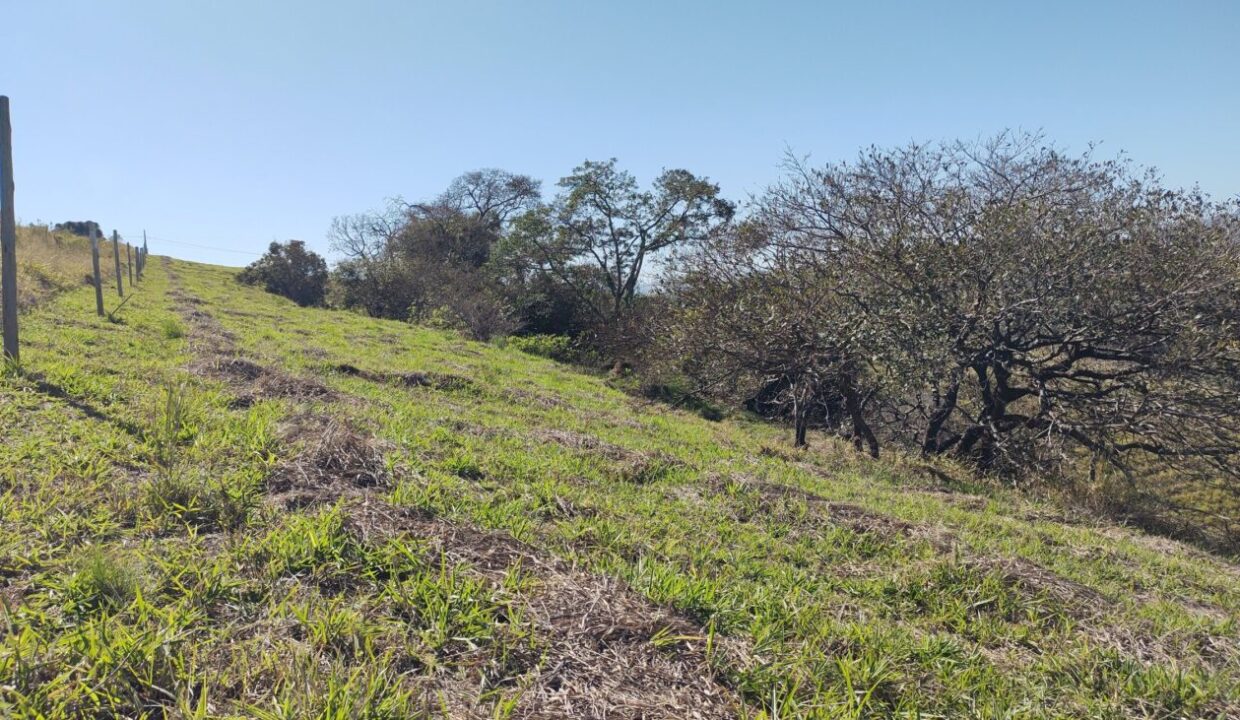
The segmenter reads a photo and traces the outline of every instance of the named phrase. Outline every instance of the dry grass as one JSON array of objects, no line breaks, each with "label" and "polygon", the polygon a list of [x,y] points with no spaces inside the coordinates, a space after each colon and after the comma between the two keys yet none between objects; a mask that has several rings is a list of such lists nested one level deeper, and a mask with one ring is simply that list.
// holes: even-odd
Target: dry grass
[{"label": "dry grass", "polygon": [[67,233],[53,233],[43,226],[32,225],[17,227],[18,287],[18,299],[19,309],[24,310],[34,307],[62,291],[91,282],[92,269],[89,240]]},{"label": "dry grass", "polygon": [[[524,587],[519,605],[510,610],[531,626],[542,647],[536,657],[525,657],[509,667],[508,683],[515,689],[515,718],[663,719],[736,717],[741,707],[735,695],[721,684],[707,659],[707,630],[645,599],[614,578],[580,571],[504,534],[480,530],[376,502],[354,507],[350,522],[362,536],[413,536],[430,542],[429,551],[473,569],[490,583],[501,584],[517,572]],[[465,716],[473,709],[466,698],[455,699],[452,715]]]},{"label": "dry grass", "polygon": [[[18,289],[18,310],[25,311],[38,306],[61,292],[92,283],[93,274],[89,239],[66,232],[54,232],[41,225],[21,225],[17,229]],[[115,283],[111,240],[100,238],[100,256],[102,279],[105,288],[113,288]],[[121,254],[122,275],[127,288],[129,279],[129,268],[122,243]]]}]

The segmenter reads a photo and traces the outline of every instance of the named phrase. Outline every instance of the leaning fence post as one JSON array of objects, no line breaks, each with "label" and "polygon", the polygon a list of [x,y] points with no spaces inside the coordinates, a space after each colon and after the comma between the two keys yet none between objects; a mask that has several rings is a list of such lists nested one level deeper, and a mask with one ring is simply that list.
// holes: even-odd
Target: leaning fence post
[{"label": "leaning fence post", "polygon": [[133,291],[134,281],[134,270],[130,244],[127,242],[125,246],[126,250],[126,266],[128,273],[131,292]]},{"label": "leaning fence post", "polygon": [[116,278],[116,285],[119,297],[124,297],[119,250],[119,239],[117,231],[114,230],[112,234],[112,241],[114,253],[115,270]]},{"label": "leaning fence post", "polygon": [[92,258],[93,274],[93,279],[96,297],[97,313],[100,317],[105,315],[103,295],[101,280],[100,264],[99,253],[98,228],[95,223],[91,223],[89,232]]},{"label": "leaning fence post", "polygon": [[2,264],[0,271],[0,300],[3,304],[3,355],[15,362],[19,359],[18,334],[16,268],[16,237],[15,214],[13,203],[15,190],[12,161],[11,124],[8,96],[0,96],[0,260]]}]

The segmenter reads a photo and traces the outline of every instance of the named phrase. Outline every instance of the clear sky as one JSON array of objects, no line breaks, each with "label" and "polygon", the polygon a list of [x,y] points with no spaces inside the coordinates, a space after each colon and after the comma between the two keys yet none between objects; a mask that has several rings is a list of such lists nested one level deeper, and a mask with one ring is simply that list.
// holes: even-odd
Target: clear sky
[{"label": "clear sky", "polygon": [[365,2],[4,0],[0,5],[0,92],[12,98],[18,211],[22,222],[94,219],[134,240],[146,228],[155,253],[228,264],[246,264],[273,239],[301,238],[324,253],[331,217],[374,207],[390,196],[429,198],[464,170],[495,166],[541,178],[546,190],[582,160],[616,157],[644,182],[665,167],[683,167],[719,182],[728,196],[740,201],[774,179],[785,147],[821,162],[852,157],[862,146],[985,136],[1007,128],[1039,129],[1073,151],[1098,140],[1107,155],[1124,151],[1138,163],[1157,166],[1171,185],[1198,185],[1218,198],[1240,194],[1240,0],[891,2],[543,0]]}]

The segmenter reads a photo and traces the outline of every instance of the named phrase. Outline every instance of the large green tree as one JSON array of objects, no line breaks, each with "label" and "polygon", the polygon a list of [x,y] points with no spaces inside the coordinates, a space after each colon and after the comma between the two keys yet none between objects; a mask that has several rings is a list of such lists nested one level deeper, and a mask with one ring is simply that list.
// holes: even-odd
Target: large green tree
[{"label": "large green tree", "polygon": [[700,241],[731,220],[735,207],[720,196],[719,186],[682,168],[663,171],[648,190],[642,190],[633,175],[618,168],[616,159],[601,162],[587,161],[557,183],[561,191],[551,204],[520,217],[514,225],[514,242],[540,271],[571,291],[595,319],[597,332],[616,354],[631,339],[627,322],[639,292],[644,272],[657,254],[681,244]]}]

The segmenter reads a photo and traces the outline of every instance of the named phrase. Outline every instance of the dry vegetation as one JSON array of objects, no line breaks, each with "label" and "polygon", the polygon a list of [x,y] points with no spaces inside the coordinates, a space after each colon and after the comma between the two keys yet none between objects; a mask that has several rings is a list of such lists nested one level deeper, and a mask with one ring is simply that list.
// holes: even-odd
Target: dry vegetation
[{"label": "dry vegetation", "polygon": [[59,292],[90,282],[92,271],[89,241],[85,238],[64,232],[53,232],[44,226],[28,225],[18,227],[17,240],[19,308],[26,311]]}]

